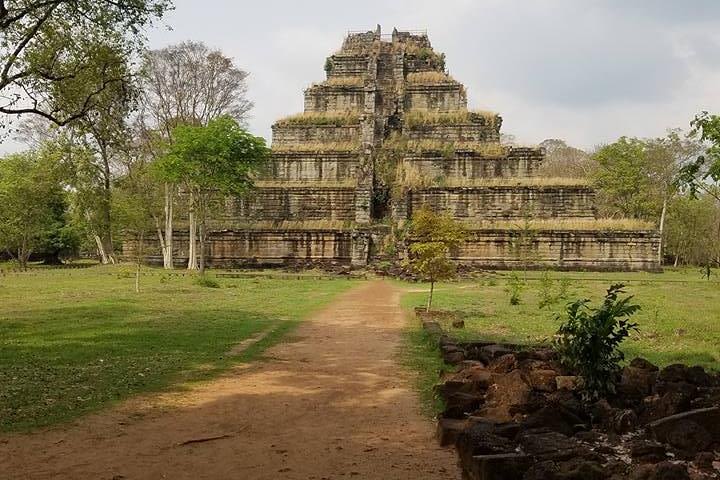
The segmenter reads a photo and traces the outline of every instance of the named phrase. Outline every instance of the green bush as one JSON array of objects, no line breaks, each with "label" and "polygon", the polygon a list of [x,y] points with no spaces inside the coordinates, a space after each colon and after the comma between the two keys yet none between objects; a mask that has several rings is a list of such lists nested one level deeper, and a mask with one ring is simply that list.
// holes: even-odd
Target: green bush
[{"label": "green bush", "polygon": [[618,299],[618,295],[625,293],[623,284],[615,284],[608,289],[603,302],[599,307],[591,307],[588,299],[575,301],[567,306],[567,318],[558,331],[554,344],[562,363],[582,377],[583,398],[588,402],[605,395],[615,393],[615,388],[621,369],[620,363],[624,360],[624,354],[618,347],[629,335],[631,330],[637,330],[637,323],[630,322],[630,317],[641,309],[639,305],[630,303],[634,296]]},{"label": "green bush", "polygon": [[195,281],[196,285],[208,288],[219,288],[221,287],[217,280],[206,275],[200,275]]},{"label": "green bush", "polygon": [[510,277],[507,284],[506,289],[510,296],[510,305],[519,305],[521,302],[521,298],[520,296],[525,285],[524,281],[520,278],[517,272],[513,272]]}]

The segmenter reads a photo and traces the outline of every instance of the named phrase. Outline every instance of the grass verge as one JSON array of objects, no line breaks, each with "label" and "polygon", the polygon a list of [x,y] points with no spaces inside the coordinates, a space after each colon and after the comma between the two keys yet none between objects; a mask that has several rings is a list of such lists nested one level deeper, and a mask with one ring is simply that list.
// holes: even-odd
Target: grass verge
[{"label": "grass verge", "polygon": [[[141,293],[134,293],[134,277],[125,267],[94,267],[80,270],[36,270],[0,276],[0,431],[22,431],[67,421],[138,393],[183,388],[187,383],[211,378],[238,363],[256,358],[269,346],[278,342],[305,317],[355,283],[345,279],[319,281],[315,279],[217,278],[220,288],[207,288],[197,284],[195,275],[167,274],[160,270],[148,270],[141,280]],[[270,333],[238,354],[231,352],[236,344],[265,330]]]}]

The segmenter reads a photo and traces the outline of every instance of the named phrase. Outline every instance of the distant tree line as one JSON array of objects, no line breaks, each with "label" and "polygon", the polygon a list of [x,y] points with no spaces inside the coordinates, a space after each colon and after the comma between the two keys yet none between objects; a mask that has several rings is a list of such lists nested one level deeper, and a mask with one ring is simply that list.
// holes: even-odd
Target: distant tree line
[{"label": "distant tree line", "polygon": [[[161,246],[164,268],[174,268],[176,250],[188,251],[190,269],[203,269],[207,230],[207,203],[210,198],[243,195],[252,185],[253,176],[268,155],[264,139],[250,135],[242,127],[252,104],[247,98],[247,72],[235,66],[230,58],[197,42],[186,42],[157,50],[146,50],[143,30],[161,18],[173,6],[166,0],[99,1],[71,0],[0,2],[0,121],[6,136],[12,134],[30,146],[29,150],[0,159],[0,256],[15,259],[24,269],[31,258],[53,264],[88,251],[105,263],[116,263],[122,238],[134,239],[138,260],[150,235]],[[172,233],[179,227],[188,229],[188,246],[176,246]]]},{"label": "distant tree line", "polygon": [[662,257],[667,264],[714,266],[720,265],[720,117],[703,112],[692,121],[687,132],[677,129],[667,131],[666,136],[657,138],[640,138],[622,137],[612,143],[599,146],[589,152],[568,145],[563,140],[550,139],[540,143],[548,155],[540,173],[548,176],[581,178],[589,180],[598,192],[599,214],[604,217],[626,217],[654,222],[662,235]]}]

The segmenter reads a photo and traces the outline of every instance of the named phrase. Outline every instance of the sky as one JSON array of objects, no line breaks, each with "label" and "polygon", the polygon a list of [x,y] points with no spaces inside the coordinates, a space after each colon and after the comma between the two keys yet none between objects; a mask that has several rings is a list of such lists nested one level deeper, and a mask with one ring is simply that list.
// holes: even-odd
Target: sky
[{"label": "sky", "polygon": [[[503,132],[515,135],[519,143],[536,144],[547,138],[559,138],[585,149],[626,136],[650,137],[663,135],[668,128],[687,128],[694,115],[703,110],[720,111],[720,0],[365,0],[361,1],[319,0],[289,1],[175,0],[176,9],[148,34],[151,49],[187,40],[201,41],[234,59],[237,66],[249,72],[249,95],[255,104],[248,126],[253,133],[269,138],[272,121],[302,110],[303,88],[324,79],[324,59],[339,48],[347,30],[371,30],[379,23],[386,34],[394,28],[409,30],[426,30],[435,49],[446,54],[449,73],[467,86],[469,107],[497,111],[503,116]],[[17,148],[13,145],[2,145],[0,151]]]}]

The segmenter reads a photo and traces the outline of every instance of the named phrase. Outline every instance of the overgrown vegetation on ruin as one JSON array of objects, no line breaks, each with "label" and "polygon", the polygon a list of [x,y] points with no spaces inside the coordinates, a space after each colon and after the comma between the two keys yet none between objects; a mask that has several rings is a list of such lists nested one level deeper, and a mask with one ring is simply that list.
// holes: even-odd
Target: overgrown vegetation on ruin
[{"label": "overgrown vegetation on ruin", "polygon": [[273,152],[277,153],[290,152],[288,153],[299,152],[350,152],[357,151],[360,147],[359,141],[329,141],[327,142],[302,142],[289,145],[283,145],[277,147],[273,146]]},{"label": "overgrown vegetation on ruin", "polygon": [[[568,219],[557,218],[553,219],[527,219],[527,225],[529,229],[540,231],[547,231],[556,230],[563,231],[567,230],[574,231],[653,231],[655,228],[655,224],[651,222],[638,219],[616,218],[584,219],[579,218],[573,219]],[[517,221],[508,220],[496,221],[470,221],[464,222],[468,229],[472,230],[493,229],[514,231],[518,229],[523,220],[521,219]]]},{"label": "overgrown vegetation on ruin", "polygon": [[451,125],[473,123],[484,123],[494,126],[498,120],[498,114],[494,112],[482,110],[460,110],[445,112],[437,112],[422,110],[413,110],[405,113],[404,118],[405,125],[410,128],[415,128],[436,125]]},{"label": "overgrown vegetation on ruin", "polygon": [[577,187],[584,187],[590,185],[590,181],[585,178],[555,177],[522,177],[478,178],[472,179],[461,177],[446,178],[444,176],[440,181],[439,185],[449,187]]},{"label": "overgrown vegetation on ruin", "polygon": [[428,84],[430,85],[448,83],[448,84],[457,83],[455,79],[447,73],[439,71],[423,71],[419,72],[409,72],[406,77],[406,82],[410,84]]},{"label": "overgrown vegetation on ruin", "polygon": [[362,87],[364,84],[364,80],[362,76],[333,76],[322,82],[313,85],[323,86],[342,87]]},{"label": "overgrown vegetation on ruin", "polygon": [[360,121],[360,115],[354,112],[346,111],[344,112],[305,112],[285,117],[277,121],[277,125],[304,125],[339,126],[357,125]]}]

